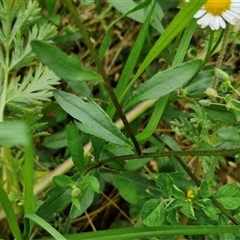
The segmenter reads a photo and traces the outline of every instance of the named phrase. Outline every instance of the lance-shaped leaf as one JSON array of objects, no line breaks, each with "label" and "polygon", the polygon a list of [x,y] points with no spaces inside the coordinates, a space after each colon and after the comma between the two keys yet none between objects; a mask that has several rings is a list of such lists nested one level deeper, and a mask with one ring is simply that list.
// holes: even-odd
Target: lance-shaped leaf
[{"label": "lance-shaped leaf", "polygon": [[75,55],[68,55],[62,51],[58,48],[48,43],[42,41],[38,41],[36,40],[31,42],[32,47],[34,51],[37,55],[41,62],[46,65],[60,77],[67,81],[101,81],[101,77],[91,70],[81,66],[78,57]]},{"label": "lance-shaped leaf", "polygon": [[81,122],[75,125],[82,131],[87,133],[98,137],[112,143],[124,146],[132,147],[129,141],[120,130],[116,127],[107,114],[103,111],[101,107],[97,105],[94,101],[89,98],[87,103],[76,96],[72,94],[67,93],[60,91],[55,91],[54,94],[55,98],[63,109],[74,118]]},{"label": "lance-shaped leaf", "polygon": [[142,101],[161,97],[172,92],[173,91],[181,87],[186,83],[190,81],[193,77],[199,70],[201,64],[201,60],[192,61],[178,65],[162,72],[157,73],[137,90],[137,91],[127,103],[125,107],[128,108]]},{"label": "lance-shaped leaf", "polygon": [[68,146],[68,148],[71,154],[74,165],[78,168],[79,172],[82,173],[84,172],[84,150],[81,137],[78,129],[73,123],[70,123],[67,130]]}]

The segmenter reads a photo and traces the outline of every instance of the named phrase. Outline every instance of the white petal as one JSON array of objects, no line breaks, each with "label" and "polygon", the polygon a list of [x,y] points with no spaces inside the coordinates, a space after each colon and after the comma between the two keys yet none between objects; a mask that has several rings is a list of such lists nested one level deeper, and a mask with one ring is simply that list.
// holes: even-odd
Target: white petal
[{"label": "white petal", "polygon": [[226,23],[223,18],[219,16],[219,21],[220,25],[224,30],[226,27]]},{"label": "white petal", "polygon": [[210,28],[213,30],[218,30],[220,27],[219,16],[215,16],[211,19],[213,20],[209,23]]},{"label": "white petal", "polygon": [[196,22],[200,25],[201,25],[202,28],[205,28],[206,26],[210,26],[210,24],[214,16],[212,14],[208,13],[206,14]]},{"label": "white petal", "polygon": [[227,12],[235,17],[235,18],[240,19],[240,7],[238,13],[237,11],[233,11],[232,9],[230,10],[225,11]]},{"label": "white petal", "polygon": [[240,12],[238,13],[231,10],[227,10],[226,12],[227,12],[233,16],[238,19],[240,19],[240,13],[239,15]]},{"label": "white petal", "polygon": [[203,16],[206,12],[206,10],[199,10],[195,13],[194,18],[199,18]]},{"label": "white petal", "polygon": [[240,6],[238,7],[232,7],[231,6],[230,11],[234,12],[238,14],[240,14]]},{"label": "white petal", "polygon": [[231,0],[231,4],[238,4],[239,3],[240,5],[240,1],[238,0]]},{"label": "white petal", "polygon": [[[230,5],[229,9],[224,11],[221,15],[217,16],[212,14],[210,9],[209,8],[209,12],[205,9],[205,5],[203,6],[195,13],[194,18],[198,19],[197,22],[203,28],[208,26],[213,30],[217,30],[220,28],[226,28],[226,21],[234,26],[239,19],[240,21],[240,0],[229,0],[230,4]],[[225,0],[206,0],[208,1],[212,4],[219,4],[221,5]],[[190,0],[185,0],[186,2],[190,2]]]},{"label": "white petal", "polygon": [[230,8],[231,9],[234,7],[238,8],[239,6],[240,8],[240,2],[236,3],[231,3]]},{"label": "white petal", "polygon": [[235,25],[236,21],[236,20],[235,16],[228,11],[224,11],[226,12],[222,13],[223,18],[230,23],[230,24]]}]

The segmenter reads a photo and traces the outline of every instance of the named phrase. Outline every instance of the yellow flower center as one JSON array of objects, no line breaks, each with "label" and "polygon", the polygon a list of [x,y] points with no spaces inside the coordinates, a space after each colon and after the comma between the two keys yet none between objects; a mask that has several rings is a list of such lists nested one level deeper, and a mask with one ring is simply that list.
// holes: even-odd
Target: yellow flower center
[{"label": "yellow flower center", "polygon": [[224,11],[225,13],[225,11],[230,9],[231,1],[232,0],[207,0],[207,2],[205,4],[205,10],[209,13],[213,14],[215,16],[220,16]]}]

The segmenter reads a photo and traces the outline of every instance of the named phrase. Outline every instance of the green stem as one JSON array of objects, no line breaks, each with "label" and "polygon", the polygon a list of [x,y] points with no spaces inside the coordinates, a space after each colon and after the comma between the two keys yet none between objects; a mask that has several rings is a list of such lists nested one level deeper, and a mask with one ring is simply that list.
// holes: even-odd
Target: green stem
[{"label": "green stem", "polygon": [[210,198],[213,204],[227,217],[229,217],[227,218],[233,222],[231,223],[234,223],[236,225],[240,225],[240,222],[231,215],[218,201],[212,196]]},{"label": "green stem", "polygon": [[112,88],[110,82],[106,73],[103,65],[99,57],[95,48],[90,40],[88,33],[81,22],[73,5],[72,6],[72,1],[67,0],[63,0],[65,4],[72,16],[79,30],[82,35],[84,41],[87,46],[92,57],[95,61],[98,69],[103,79],[112,101],[119,115],[124,124],[126,131],[131,139],[134,145],[136,151],[139,157],[142,153],[142,152],[136,139],[135,135],[134,135],[125,115]]},{"label": "green stem", "polygon": [[[227,43],[230,27],[230,24],[227,23],[227,26],[224,32],[223,40],[221,50],[217,61],[216,68],[221,68],[222,66],[223,59],[225,54]],[[215,89],[216,89],[217,83],[217,76],[215,72],[212,88]]]},{"label": "green stem", "polygon": [[202,63],[202,67],[204,67],[207,62],[208,61],[210,56],[211,56],[212,50],[212,45],[213,41],[214,31],[211,31],[209,39],[209,42],[206,55]]},{"label": "green stem", "polygon": [[[169,156],[173,156],[177,157],[182,156],[231,156],[235,155],[240,152],[240,148],[233,148],[235,149],[230,149],[210,150],[202,150],[194,151],[196,150],[190,151],[172,151],[164,152],[166,151],[161,152],[151,153],[144,153],[140,156],[136,156],[135,154],[125,155],[108,158],[98,162],[99,163],[90,164],[86,165],[85,175],[90,171],[96,168],[102,167],[104,165],[111,162],[127,160],[132,160],[137,158],[140,159],[149,158],[153,158]],[[180,163],[190,176],[192,178],[200,182],[184,163]],[[178,158],[176,159],[179,161],[182,159]]]}]

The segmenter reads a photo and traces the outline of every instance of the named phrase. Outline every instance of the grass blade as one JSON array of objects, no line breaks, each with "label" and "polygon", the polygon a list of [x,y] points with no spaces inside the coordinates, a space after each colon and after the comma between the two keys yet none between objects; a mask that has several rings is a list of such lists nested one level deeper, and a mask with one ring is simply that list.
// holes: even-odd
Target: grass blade
[{"label": "grass blade", "polygon": [[200,0],[198,1],[191,1],[191,2],[184,5],[184,6],[169,25],[167,28],[160,37],[152,48],[147,56],[138,70],[136,74],[123,93],[120,97],[120,101],[122,100],[130,88],[133,84],[147,67],[162,51],[185,27],[192,19],[195,12],[207,1],[205,0]]},{"label": "grass blade", "polygon": [[0,184],[0,201],[7,218],[9,225],[11,229],[13,235],[15,239],[19,240],[23,239],[22,236],[21,232],[18,225],[18,221],[16,217],[16,215],[12,207],[12,205],[6,193]]},{"label": "grass blade", "polygon": [[[151,9],[140,31],[128,58],[122,72],[118,82],[118,84],[115,90],[116,95],[117,97],[121,96],[124,91],[128,85],[130,77],[135,67],[140,54],[147,35],[150,22],[155,6],[155,4],[154,4]],[[113,105],[111,102],[107,109],[107,111],[110,117],[113,117],[114,114],[116,110],[115,110]]]},{"label": "grass blade", "polygon": [[48,223],[44,220],[35,214],[28,214],[24,216],[26,217],[24,218],[27,218],[33,221],[37,224],[43,228],[55,238],[53,239],[61,240],[59,239],[64,240],[68,240],[56,230]]},{"label": "grass blade", "polygon": [[[121,240],[140,239],[154,237],[166,236],[187,235],[214,235],[228,233],[240,233],[240,226],[173,226],[165,225],[167,226],[150,227],[146,227],[126,228],[106,230],[93,232],[76,234],[68,235],[65,237],[69,240],[79,240],[77,239],[91,240],[95,239],[102,240],[117,240],[115,239]],[[53,238],[47,238],[44,240],[49,240]]]}]

